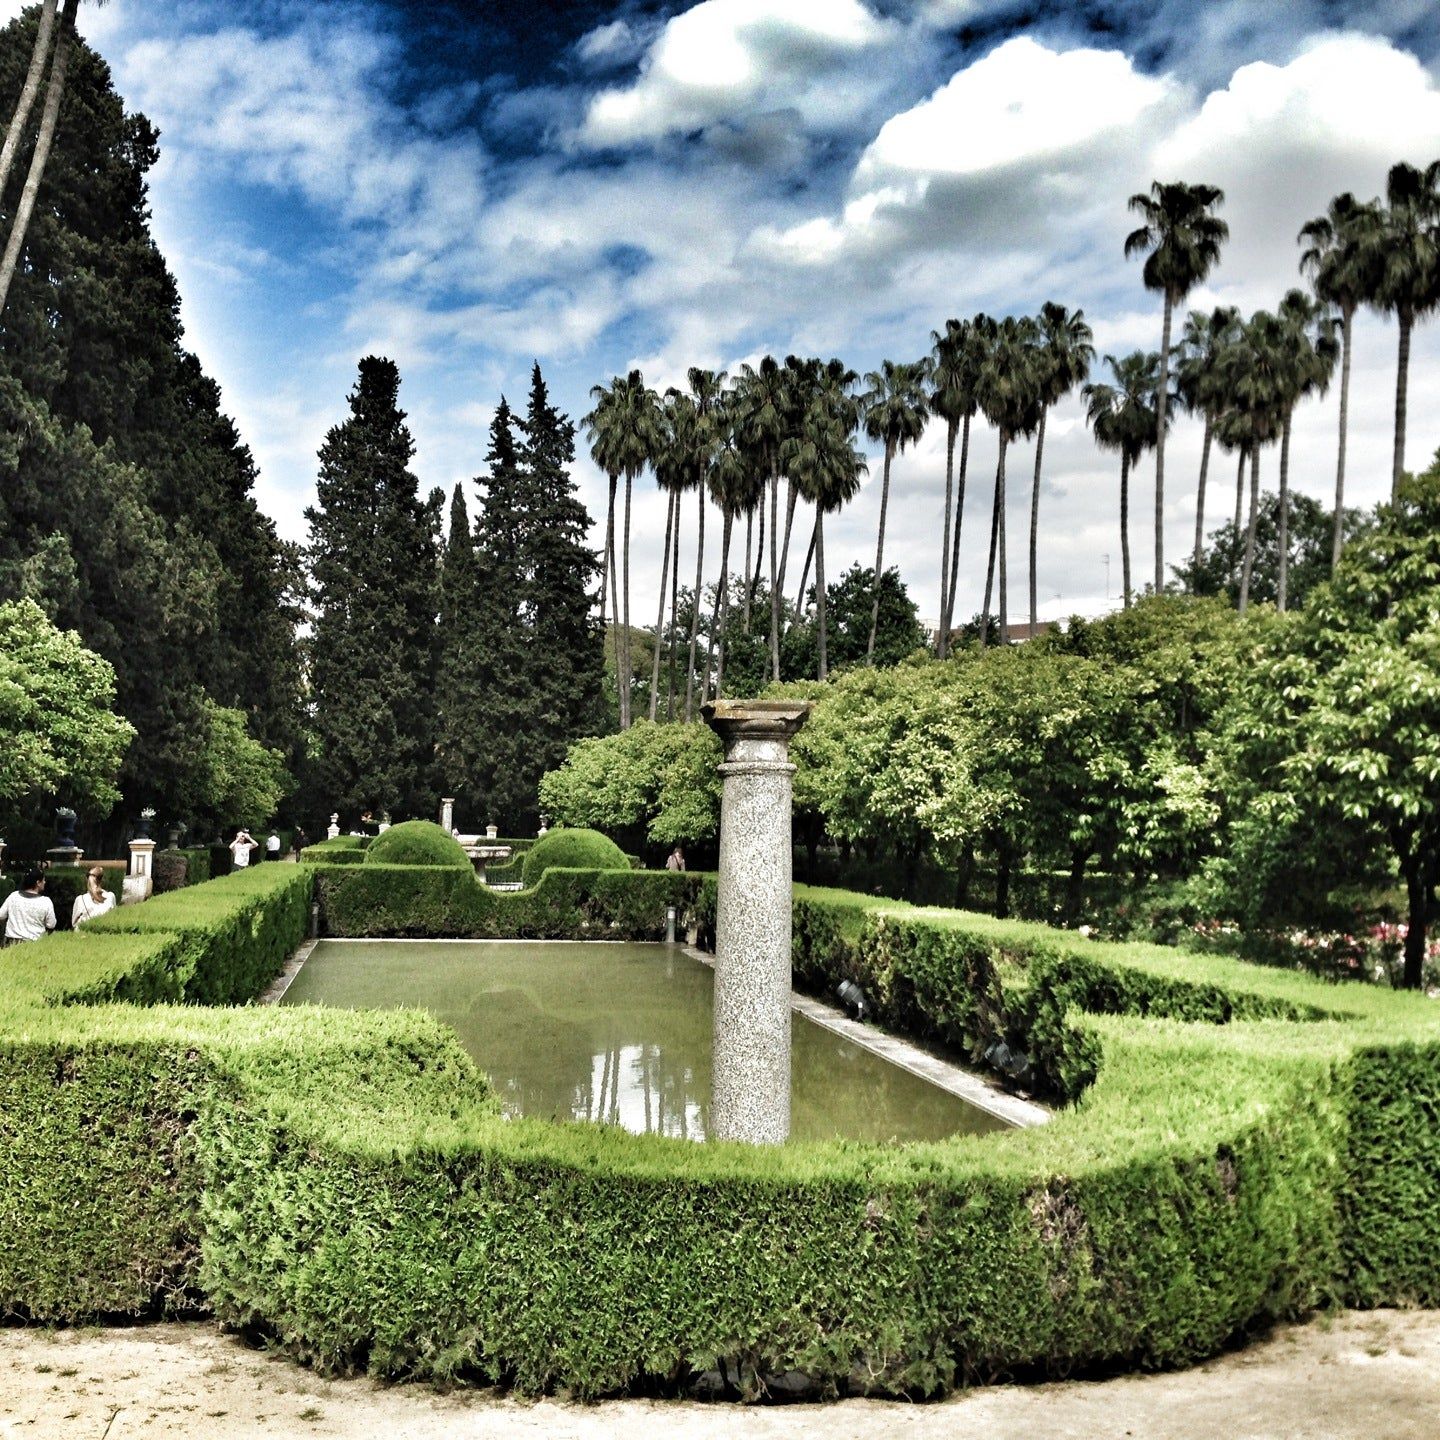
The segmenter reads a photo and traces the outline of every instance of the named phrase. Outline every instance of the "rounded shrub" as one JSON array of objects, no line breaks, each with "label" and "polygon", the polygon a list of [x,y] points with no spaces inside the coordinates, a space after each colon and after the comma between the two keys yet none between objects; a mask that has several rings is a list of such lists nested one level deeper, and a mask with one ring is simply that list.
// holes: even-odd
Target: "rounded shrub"
[{"label": "rounded shrub", "polygon": [[582,869],[625,870],[631,868],[624,852],[610,839],[598,831],[582,828],[549,830],[524,856],[521,882],[527,890],[538,883],[545,870],[554,867]]},{"label": "rounded shrub", "polygon": [[436,823],[424,820],[411,820],[392,826],[376,838],[365,851],[365,863],[388,864],[462,866],[470,863],[464,850],[454,838]]}]

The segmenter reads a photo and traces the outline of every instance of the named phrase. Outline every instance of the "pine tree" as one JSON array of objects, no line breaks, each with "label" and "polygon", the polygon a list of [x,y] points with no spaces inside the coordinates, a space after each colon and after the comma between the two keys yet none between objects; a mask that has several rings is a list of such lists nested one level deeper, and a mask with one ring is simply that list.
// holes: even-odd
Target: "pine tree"
[{"label": "pine tree", "polygon": [[317,505],[307,509],[314,618],[309,651],[316,756],[313,781],[330,805],[348,816],[366,809],[399,817],[431,814],[437,800],[432,787],[435,738],[433,683],[439,494],[422,503],[409,463],[415,447],[398,404],[399,373],[393,361],[373,356],[360,360],[358,382],[349,397],[350,417],[329,431],[319,453]]}]

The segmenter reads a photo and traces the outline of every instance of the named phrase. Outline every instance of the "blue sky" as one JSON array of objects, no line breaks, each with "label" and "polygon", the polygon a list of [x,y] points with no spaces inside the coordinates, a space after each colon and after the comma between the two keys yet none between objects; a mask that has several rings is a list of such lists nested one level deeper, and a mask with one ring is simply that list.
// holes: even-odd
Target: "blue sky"
[{"label": "blue sky", "polygon": [[[572,416],[584,414],[590,385],[637,365],[661,387],[695,364],[729,368],[768,351],[839,354],[857,369],[921,355],[948,315],[1032,311],[1048,298],[1084,308],[1102,353],[1159,346],[1159,308],[1121,252],[1128,195],[1160,177],[1211,181],[1225,188],[1232,243],[1193,305],[1271,306],[1297,278],[1295,232],[1340,189],[1375,195],[1391,162],[1440,158],[1440,18],[1424,0],[1355,4],[1116,0],[1094,5],[983,0],[706,0],[702,3],[331,3],[118,0],[80,10],[81,29],[112,65],[120,93],[161,127],[162,159],[151,181],[155,232],[179,279],[188,334],[261,464],[260,500],[287,537],[302,540],[319,441],[342,415],[359,356],[376,351],[399,361],[422,484],[449,486],[476,473],[499,393],[520,402],[535,358]],[[1118,591],[1117,464],[1094,449],[1075,398],[1050,421],[1042,502],[1041,613],[1101,610]],[[887,553],[931,616],[944,472],[943,430],[937,426],[895,465]],[[1355,337],[1349,497],[1370,504],[1387,492],[1395,326],[1366,316]],[[1412,367],[1408,459],[1419,465],[1440,445],[1440,321],[1418,332]],[[1335,392],[1300,412],[1292,453],[1296,488],[1324,497],[1334,487]],[[1167,448],[1167,549],[1178,560],[1192,530],[1200,426],[1185,421]],[[995,439],[981,428],[974,439],[961,613],[978,608]],[[827,540],[831,568],[873,556],[879,465]],[[635,523],[637,598],[653,589],[665,509],[646,481]],[[1022,595],[1031,449],[1011,452],[1012,596]],[[1149,572],[1149,462],[1136,478],[1132,538],[1138,575]],[[591,512],[603,521],[603,482],[586,460],[576,470]],[[1222,473],[1213,492],[1217,520],[1234,495]]]}]

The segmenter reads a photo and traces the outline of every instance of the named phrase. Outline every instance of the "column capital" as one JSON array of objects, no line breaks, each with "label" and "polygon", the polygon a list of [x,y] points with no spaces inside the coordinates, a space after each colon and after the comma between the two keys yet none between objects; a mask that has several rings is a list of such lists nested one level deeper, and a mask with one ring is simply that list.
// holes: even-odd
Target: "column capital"
[{"label": "column capital", "polygon": [[720,737],[728,749],[735,742],[748,740],[788,742],[799,730],[814,707],[814,701],[790,700],[719,699],[705,703],[700,710],[706,722]]}]

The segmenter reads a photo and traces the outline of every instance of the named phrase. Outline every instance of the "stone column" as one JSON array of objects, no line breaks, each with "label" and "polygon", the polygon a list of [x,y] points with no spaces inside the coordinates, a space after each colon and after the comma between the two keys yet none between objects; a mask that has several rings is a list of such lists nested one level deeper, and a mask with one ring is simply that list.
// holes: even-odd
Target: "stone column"
[{"label": "stone column", "polygon": [[453,817],[454,797],[443,797],[441,801],[440,825],[448,833],[452,833],[454,828]]},{"label": "stone column", "polygon": [[702,706],[702,713],[724,744],[716,934],[712,1092],[709,1133],[712,1138],[778,1144],[788,1138],[790,1118],[791,918],[792,895],[792,766],[788,760],[788,744],[812,708],[807,701],[719,700]]},{"label": "stone column", "polygon": [[152,859],[157,842],[149,838],[136,838],[127,843],[130,852],[129,871],[122,888],[124,903],[135,903],[149,897],[153,890]]}]

